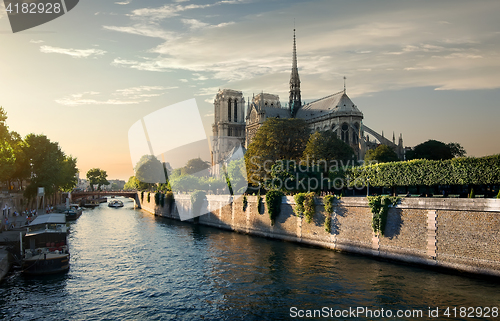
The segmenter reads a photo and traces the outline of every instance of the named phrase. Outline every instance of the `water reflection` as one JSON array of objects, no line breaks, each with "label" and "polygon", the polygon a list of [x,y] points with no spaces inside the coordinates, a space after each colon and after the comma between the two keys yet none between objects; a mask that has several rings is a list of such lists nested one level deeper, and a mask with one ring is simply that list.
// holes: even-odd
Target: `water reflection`
[{"label": "water reflection", "polygon": [[161,218],[133,209],[133,202],[129,200],[121,210],[104,206],[86,212],[71,226],[70,245],[72,256],[71,268],[68,274],[42,278],[26,278],[15,273],[0,285],[0,317],[9,320],[67,319],[76,320],[111,320],[120,319],[143,320],[195,319],[218,320],[222,319],[267,320],[289,319],[290,307],[295,306],[302,309],[365,307],[392,309],[421,309],[427,311],[428,307],[461,306],[494,306],[500,301],[500,295],[496,289],[499,283],[447,274],[345,254],[284,242],[250,236]]}]

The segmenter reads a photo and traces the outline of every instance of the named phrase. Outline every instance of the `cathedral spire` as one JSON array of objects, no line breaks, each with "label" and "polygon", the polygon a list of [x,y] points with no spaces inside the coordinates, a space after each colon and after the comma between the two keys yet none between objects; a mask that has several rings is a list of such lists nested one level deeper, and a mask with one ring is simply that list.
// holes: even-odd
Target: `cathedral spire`
[{"label": "cathedral spire", "polygon": [[290,86],[289,107],[293,118],[302,104],[301,100],[300,85],[300,80],[298,72],[297,62],[296,47],[296,43],[295,30],[294,28],[293,41],[293,51],[292,70],[290,80]]}]

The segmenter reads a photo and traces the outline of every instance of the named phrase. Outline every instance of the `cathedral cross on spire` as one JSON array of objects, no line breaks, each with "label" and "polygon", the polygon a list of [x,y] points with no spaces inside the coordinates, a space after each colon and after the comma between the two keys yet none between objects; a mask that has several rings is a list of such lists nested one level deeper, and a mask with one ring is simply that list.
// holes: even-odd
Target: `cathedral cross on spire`
[{"label": "cathedral cross on spire", "polygon": [[290,86],[289,107],[293,118],[300,107],[302,103],[301,101],[300,82],[298,71],[297,63],[296,44],[295,27],[294,29],[293,40],[293,47],[292,68],[290,80]]}]

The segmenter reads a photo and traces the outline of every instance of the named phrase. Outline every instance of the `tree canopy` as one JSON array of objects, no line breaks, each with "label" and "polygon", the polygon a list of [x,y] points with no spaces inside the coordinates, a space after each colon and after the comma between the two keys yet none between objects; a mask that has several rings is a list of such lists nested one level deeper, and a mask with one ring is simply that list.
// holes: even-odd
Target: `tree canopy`
[{"label": "tree canopy", "polygon": [[28,198],[34,197],[37,193],[37,187],[44,187],[46,196],[52,195],[58,191],[69,191],[73,189],[77,182],[76,175],[77,171],[75,158],[65,155],[57,142],[52,142],[44,135],[29,134],[23,139],[16,131],[9,131],[7,124],[6,126],[7,115],[4,109],[0,106],[0,182],[6,182],[10,184],[13,180],[17,180],[21,185],[23,181],[27,181],[28,185],[24,192],[24,196]]},{"label": "tree canopy", "polygon": [[248,178],[248,182],[254,185],[258,185],[261,182],[265,181],[266,176],[270,174],[271,168],[275,161],[283,159],[300,160],[306,147],[307,142],[309,138],[310,131],[304,119],[290,119],[268,118],[259,129],[252,140],[245,155],[245,160]]},{"label": "tree canopy", "polygon": [[182,169],[182,174],[185,175],[191,175],[202,172],[207,169],[210,168],[210,164],[208,162],[204,161],[200,158],[196,158],[189,160],[186,164]]},{"label": "tree canopy", "polygon": [[143,155],[138,162],[134,168],[135,172],[135,176],[140,182],[145,183],[153,183],[151,184],[160,183],[166,183],[167,179],[167,174],[166,170],[162,164],[155,156],[151,155]]},{"label": "tree canopy", "polygon": [[344,165],[346,165],[352,161],[354,166],[355,153],[351,147],[337,137],[336,133],[329,131],[323,132],[316,132],[310,135],[310,136],[305,149],[303,153],[302,160],[308,163],[313,162],[324,166],[323,170],[327,173],[330,166],[339,166],[340,161]]},{"label": "tree canopy", "polygon": [[98,168],[92,168],[87,172],[86,176],[89,182],[92,191],[94,191],[94,185],[98,185],[96,190],[101,190],[101,186],[110,184],[107,180],[107,172]]},{"label": "tree canopy", "polygon": [[65,155],[60,148],[57,142],[52,142],[44,135],[28,134],[25,138],[22,147],[23,153],[25,157],[25,162],[31,176],[30,182],[24,193],[27,198],[35,197],[38,187],[44,187],[46,195],[51,195],[60,190],[70,190],[75,187],[77,182],[75,176],[77,172],[76,163],[76,159]]},{"label": "tree canopy", "polygon": [[382,163],[386,162],[390,162],[399,161],[399,159],[397,155],[394,151],[393,149],[386,145],[381,144],[376,148],[372,150],[369,150],[365,155],[364,161],[368,163],[374,161]]},{"label": "tree canopy", "polygon": [[406,153],[406,160],[417,159],[442,160],[451,159],[455,157],[463,157],[466,153],[464,148],[460,144],[456,143],[452,143],[446,144],[440,141],[434,140],[429,140],[416,146],[410,151]]}]

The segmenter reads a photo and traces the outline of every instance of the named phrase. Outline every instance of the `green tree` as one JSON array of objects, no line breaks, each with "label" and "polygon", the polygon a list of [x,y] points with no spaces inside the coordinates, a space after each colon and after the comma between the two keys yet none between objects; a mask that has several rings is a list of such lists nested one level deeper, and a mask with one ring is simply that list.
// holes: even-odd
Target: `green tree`
[{"label": "green tree", "polygon": [[8,141],[0,141],[0,181],[3,182],[10,180],[16,168],[15,161],[16,160],[14,150]]},{"label": "green tree", "polygon": [[302,156],[308,140],[310,132],[306,122],[302,119],[290,119],[268,118],[259,129],[253,138],[245,155],[245,160],[249,184],[257,185],[269,178],[271,167],[276,160],[289,159],[298,161]]},{"label": "green tree", "polygon": [[442,142],[434,140],[429,140],[416,146],[410,151],[407,152],[406,156],[406,160],[417,159],[442,160],[451,159],[457,156],[460,157],[465,155],[466,153],[462,146],[457,143],[452,143],[446,144]]},{"label": "green tree", "polygon": [[131,176],[127,182],[124,187],[124,190],[137,190],[139,191],[150,190],[154,184],[148,183],[144,183],[139,181],[135,176]]},{"label": "green tree", "polygon": [[337,138],[336,134],[330,131],[323,132],[316,132],[311,134],[308,141],[302,157],[302,161],[307,163],[308,166],[311,161],[323,167],[323,172],[328,172],[331,166],[336,168],[341,165],[347,165],[350,161],[354,162],[355,156],[353,149],[349,145]]},{"label": "green tree", "polygon": [[30,182],[25,191],[24,194],[28,199],[34,197],[37,192],[37,187],[44,187],[46,196],[54,195],[58,190],[70,190],[75,186],[76,182],[75,175],[77,171],[76,164],[76,159],[65,155],[56,142],[52,142],[44,135],[29,134],[24,138],[23,150],[31,177]]},{"label": "green tree", "polygon": [[17,181],[22,190],[22,184],[24,180],[28,180],[31,174],[30,169],[30,165],[29,160],[26,155],[25,148],[25,142],[17,132],[11,132],[10,143],[13,149],[16,160],[15,163],[15,169],[13,173],[11,178]]},{"label": "green tree", "polygon": [[135,172],[135,176],[140,182],[156,184],[157,183],[166,183],[167,176],[167,172],[162,164],[155,156],[151,155],[143,155],[138,162],[134,168]]},{"label": "green tree", "polygon": [[9,138],[9,132],[7,124],[6,126],[7,114],[3,108],[3,107],[0,106],[0,141],[3,141]]},{"label": "green tree", "polygon": [[245,166],[245,162],[244,158],[240,158],[242,159],[232,161],[228,164],[227,169],[227,173],[234,193],[245,193],[247,186],[247,176]]},{"label": "green tree", "polygon": [[466,156],[466,152],[464,148],[458,143],[448,143],[447,146],[448,146],[450,150],[452,155],[455,157],[464,157]]},{"label": "green tree", "polygon": [[98,168],[93,168],[88,171],[86,175],[87,179],[88,180],[92,191],[94,191],[94,185],[98,185],[97,190],[101,191],[101,186],[110,184],[107,180],[107,172]]},{"label": "green tree", "polygon": [[369,163],[373,161],[380,162],[380,163],[389,162],[399,161],[399,159],[397,155],[394,151],[393,149],[386,145],[381,144],[383,145],[380,145],[376,148],[367,152],[364,159],[365,162]]},{"label": "green tree", "polygon": [[[201,172],[210,168],[210,164],[208,162],[204,161],[200,158],[196,158],[189,160],[186,164],[182,169],[182,175],[192,175]],[[195,176],[199,176],[201,175],[197,175]]]},{"label": "green tree", "polygon": [[77,159],[70,156],[65,156],[60,165],[60,170],[56,184],[57,189],[65,192],[69,192],[73,190],[76,185],[77,185],[78,181],[76,177],[78,170],[76,166]]}]

